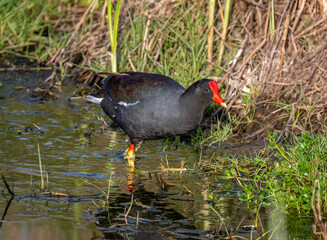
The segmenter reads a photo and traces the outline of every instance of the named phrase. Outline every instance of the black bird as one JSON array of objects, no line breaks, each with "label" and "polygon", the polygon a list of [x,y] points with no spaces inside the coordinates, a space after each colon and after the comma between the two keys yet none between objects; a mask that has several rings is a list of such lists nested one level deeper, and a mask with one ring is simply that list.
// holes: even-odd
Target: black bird
[{"label": "black bird", "polygon": [[130,138],[130,145],[127,151],[127,158],[131,167],[134,167],[134,158],[135,160],[134,148],[144,140],[151,140],[175,136],[183,134],[195,129],[199,126],[203,118],[203,113],[207,103],[213,101],[224,107],[227,106],[219,94],[217,82],[206,78],[192,84],[187,90],[181,85],[174,80],[164,75],[136,72],[128,72],[126,73],[104,73],[109,75],[104,81],[104,85],[106,96],[103,98],[97,98],[91,95],[87,96],[87,101],[99,103],[104,111]]}]

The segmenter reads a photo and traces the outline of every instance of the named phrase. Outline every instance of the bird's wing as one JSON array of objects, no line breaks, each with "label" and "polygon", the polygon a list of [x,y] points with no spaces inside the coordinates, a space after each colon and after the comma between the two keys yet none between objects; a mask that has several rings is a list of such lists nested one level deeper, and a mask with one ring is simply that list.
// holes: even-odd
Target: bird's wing
[{"label": "bird's wing", "polygon": [[108,95],[113,101],[118,102],[133,103],[142,99],[152,96],[159,95],[167,91],[180,91],[185,90],[181,85],[174,80],[166,76],[158,74],[154,74],[135,72],[128,72],[124,73],[104,73],[110,76],[105,79],[104,84],[105,88]]}]

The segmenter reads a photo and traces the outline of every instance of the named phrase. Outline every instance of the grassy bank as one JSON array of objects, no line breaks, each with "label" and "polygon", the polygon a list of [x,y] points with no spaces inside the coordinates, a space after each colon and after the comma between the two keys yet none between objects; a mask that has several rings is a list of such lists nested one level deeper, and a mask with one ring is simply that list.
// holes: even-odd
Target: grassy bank
[{"label": "grassy bank", "polygon": [[248,202],[250,206],[261,204],[264,206],[274,203],[281,204],[287,209],[297,211],[299,215],[309,215],[312,210],[311,205],[311,197],[315,180],[319,180],[321,185],[322,209],[323,215],[327,214],[327,207],[326,203],[327,197],[326,179],[327,143],[327,134],[320,134],[313,136],[312,134],[303,132],[301,136],[295,136],[291,143],[287,144],[277,143],[277,133],[271,134],[268,132],[269,142],[268,148],[274,153],[268,157],[262,157],[236,158],[230,159],[229,168],[225,170],[226,178],[233,179],[242,187],[242,195],[241,200]]},{"label": "grassy bank", "polygon": [[[213,174],[220,175],[224,173],[225,179],[232,180],[240,188],[236,195],[239,200],[246,203],[257,219],[254,224],[257,229],[264,229],[260,217],[263,212],[277,211],[277,216],[274,220],[276,225],[284,224],[283,214],[288,219],[286,228],[289,235],[296,234],[299,226],[292,224],[292,218],[300,217],[310,225],[314,215],[313,233],[322,232],[322,240],[326,234],[326,227],[324,219],[327,217],[327,193],[326,174],[327,168],[326,164],[327,160],[327,134],[325,133],[315,135],[303,132],[300,136],[292,136],[292,140],[287,143],[279,143],[278,134],[276,132],[272,133],[268,131],[267,136],[269,143],[267,148],[261,151],[255,156],[237,156],[225,159],[219,159],[213,158],[210,163],[200,163],[200,171],[206,170]],[[210,196],[212,206],[219,212],[220,210],[220,196],[213,192]],[[272,233],[271,237],[278,237],[278,231]],[[308,231],[304,237],[309,237],[311,233]],[[302,223],[296,220],[297,224]],[[282,229],[280,226],[275,229]]]},{"label": "grassy bank", "polygon": [[4,0],[0,2],[0,55],[4,56],[11,55],[26,57],[32,61],[36,61],[40,64],[44,63],[50,59],[58,48],[67,40],[66,33],[62,33],[58,32],[53,29],[53,22],[57,17],[62,17],[58,8],[63,2],[59,1],[55,2],[47,1],[43,0],[39,1],[8,1]]}]

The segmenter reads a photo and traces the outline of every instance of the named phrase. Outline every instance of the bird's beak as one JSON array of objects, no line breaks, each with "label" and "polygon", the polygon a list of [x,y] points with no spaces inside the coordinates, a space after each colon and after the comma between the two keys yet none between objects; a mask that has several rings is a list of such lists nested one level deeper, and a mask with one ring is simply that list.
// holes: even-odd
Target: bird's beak
[{"label": "bird's beak", "polygon": [[224,102],[220,104],[222,106],[227,109],[227,106],[225,102]]}]

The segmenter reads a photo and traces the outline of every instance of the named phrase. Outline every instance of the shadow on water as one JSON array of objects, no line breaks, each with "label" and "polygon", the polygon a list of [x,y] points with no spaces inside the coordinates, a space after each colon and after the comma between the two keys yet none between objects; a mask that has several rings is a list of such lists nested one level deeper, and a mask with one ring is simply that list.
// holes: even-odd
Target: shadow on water
[{"label": "shadow on water", "polygon": [[[239,239],[260,237],[262,232],[275,231],[281,223],[269,217],[269,213],[274,211],[262,211],[261,220],[266,229],[256,229],[252,227],[256,219],[247,209],[246,205],[238,201],[239,187],[236,183],[226,180],[219,175],[211,176],[205,173],[200,174],[195,171],[188,171],[182,174],[176,173],[163,173],[149,174],[149,171],[160,170],[160,163],[174,167],[180,167],[183,160],[190,170],[199,158],[199,154],[186,144],[179,143],[165,146],[162,141],[147,141],[141,147],[136,164],[137,170],[131,174],[120,154],[128,145],[127,138],[119,128],[105,127],[100,119],[101,113],[99,107],[88,104],[82,99],[69,100],[73,87],[62,87],[61,98],[44,102],[31,98],[28,94],[50,73],[42,72],[27,73],[23,72],[0,72],[0,157],[5,179],[15,194],[12,198],[1,181],[3,192],[0,198],[0,214],[2,218],[0,224],[0,239],[155,239],[178,239],[183,238],[204,239],[223,238],[229,235]],[[40,147],[40,152],[45,179],[45,190],[40,192],[40,170],[38,162],[38,143]],[[211,192],[220,198],[214,202],[210,197]],[[202,158],[210,158],[213,153],[209,153]],[[288,236],[287,228],[282,235]],[[213,204],[218,211],[212,208]]]}]

